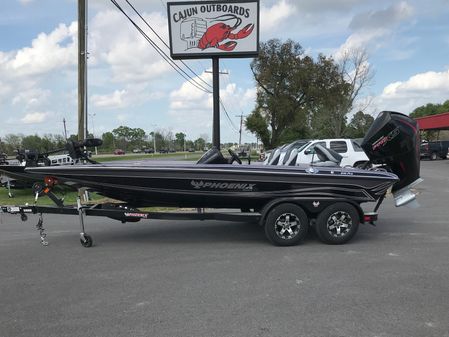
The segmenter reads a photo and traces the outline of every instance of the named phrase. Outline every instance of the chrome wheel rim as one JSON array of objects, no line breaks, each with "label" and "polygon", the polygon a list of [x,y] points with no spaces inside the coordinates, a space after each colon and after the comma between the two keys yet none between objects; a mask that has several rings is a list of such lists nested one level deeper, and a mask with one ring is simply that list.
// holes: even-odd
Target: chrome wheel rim
[{"label": "chrome wheel rim", "polygon": [[276,219],[275,224],[275,232],[278,237],[284,240],[292,239],[299,233],[301,226],[299,219],[295,214],[289,213],[283,213]]},{"label": "chrome wheel rim", "polygon": [[327,223],[327,229],[330,235],[334,237],[342,237],[346,235],[350,231],[352,227],[352,219],[349,213],[342,211],[337,211],[329,216]]}]

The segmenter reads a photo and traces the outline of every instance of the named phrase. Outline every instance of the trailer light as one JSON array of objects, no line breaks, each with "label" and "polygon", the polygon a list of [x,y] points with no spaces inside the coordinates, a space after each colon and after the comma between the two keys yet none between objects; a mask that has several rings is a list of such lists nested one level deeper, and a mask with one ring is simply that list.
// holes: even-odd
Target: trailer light
[{"label": "trailer light", "polygon": [[378,214],[373,212],[372,213],[368,213],[364,214],[363,219],[365,223],[372,223],[378,219]]},{"label": "trailer light", "polygon": [[55,177],[47,176],[44,179],[44,183],[49,187],[53,187],[54,185],[58,184],[58,181]]}]

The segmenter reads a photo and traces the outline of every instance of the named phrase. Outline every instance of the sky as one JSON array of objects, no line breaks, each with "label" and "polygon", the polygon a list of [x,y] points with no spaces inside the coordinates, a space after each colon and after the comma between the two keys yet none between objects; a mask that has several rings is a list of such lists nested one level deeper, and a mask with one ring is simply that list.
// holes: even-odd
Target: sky
[{"label": "sky", "polygon": [[[409,114],[416,107],[429,103],[441,103],[449,98],[449,0],[410,0],[404,1],[382,0],[260,0],[260,41],[266,41],[272,38],[291,39],[300,43],[306,54],[316,57],[319,53],[337,58],[347,49],[363,48],[367,51],[370,65],[375,73],[372,84],[362,92],[361,101],[372,102],[366,111],[374,116],[384,109]],[[174,71],[151,47],[109,0],[88,0],[88,105],[90,129],[97,137],[121,125],[142,128],[148,133],[154,130],[167,130],[186,133],[188,139],[195,139],[206,134],[211,140],[212,118],[212,97],[191,85]],[[10,134],[63,134],[63,118],[71,135],[77,133],[77,0],[7,0],[2,3],[0,19],[0,137]],[[256,86],[249,66],[251,59],[220,59],[220,69],[228,73],[220,76],[220,95],[231,121],[221,112],[221,142],[238,142],[239,114],[248,115],[255,108]],[[166,0],[129,0],[142,14],[164,40],[168,42],[168,26]],[[185,61],[205,81],[212,82],[210,59]],[[253,142],[256,138],[244,129],[242,142]],[[117,0],[124,8],[128,8],[124,0]],[[156,38],[147,28],[148,36]]]}]

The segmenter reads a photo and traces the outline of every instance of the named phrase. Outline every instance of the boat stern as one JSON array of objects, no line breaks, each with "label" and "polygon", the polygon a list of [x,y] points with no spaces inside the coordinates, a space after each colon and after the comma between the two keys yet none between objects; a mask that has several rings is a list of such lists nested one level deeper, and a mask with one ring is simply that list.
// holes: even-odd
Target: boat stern
[{"label": "boat stern", "polygon": [[372,163],[384,166],[399,177],[399,181],[393,185],[392,192],[395,198],[396,207],[402,206],[414,202],[416,198],[415,193],[411,189],[423,180],[420,177],[420,154],[419,150],[420,142],[419,129],[416,121],[408,116],[397,112],[383,111],[378,116],[368,131],[361,145],[367,155]]}]

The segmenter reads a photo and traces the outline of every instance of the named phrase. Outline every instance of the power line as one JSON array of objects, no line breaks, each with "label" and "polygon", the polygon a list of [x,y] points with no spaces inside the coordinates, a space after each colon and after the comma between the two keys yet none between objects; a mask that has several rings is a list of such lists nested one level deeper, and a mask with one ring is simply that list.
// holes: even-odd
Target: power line
[{"label": "power line", "polygon": [[[140,13],[128,0],[125,0],[126,2],[133,10],[146,25],[157,37],[169,50],[170,48],[169,46],[160,36],[152,27],[148,22]],[[211,88],[213,87],[209,84],[209,83],[205,81],[189,66],[182,60],[179,61],[193,74],[193,75],[198,77],[202,82]]]},{"label": "power line", "polygon": [[229,123],[234,130],[235,132],[239,132],[233,122],[229,115],[227,110],[221,98],[220,99],[220,104],[222,107],[224,111]]},{"label": "power line", "polygon": [[197,88],[207,93],[213,93],[204,87],[188,74],[165,53],[137,24],[123,9],[117,2],[116,0],[110,0],[123,14],[147,41],[165,61],[180,75],[191,84]]},{"label": "power line", "polygon": [[[197,82],[195,78],[193,78],[176,63],[172,60],[170,56],[165,53],[139,26],[123,9],[116,0],[110,0],[123,14],[147,41],[158,53],[174,70],[191,84],[200,90],[209,94],[213,93],[209,89],[205,88],[201,83]],[[125,0],[126,2],[146,25],[158,38],[169,50],[169,46],[160,36],[137,10],[128,0]],[[230,125],[234,130],[235,132],[239,132],[237,128],[230,117],[228,112],[222,100],[220,98],[220,104],[224,111],[228,121]],[[183,61],[181,59],[181,63],[195,76],[205,84],[210,87],[213,87],[207,82],[190,67]],[[165,5],[162,0],[161,1],[165,8]],[[204,72],[208,72],[205,69]]]}]

